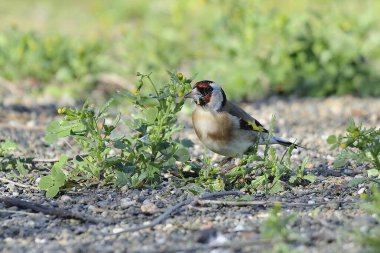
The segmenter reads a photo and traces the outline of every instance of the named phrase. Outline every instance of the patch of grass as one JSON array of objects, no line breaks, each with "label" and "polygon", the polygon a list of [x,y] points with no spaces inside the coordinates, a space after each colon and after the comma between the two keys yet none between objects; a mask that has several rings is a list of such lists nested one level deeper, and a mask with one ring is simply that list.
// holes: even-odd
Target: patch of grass
[{"label": "patch of grass", "polygon": [[[12,153],[13,150],[14,152],[17,148],[17,144],[12,141],[8,139],[4,141],[0,141],[0,170],[3,171],[11,171],[13,176],[18,177],[16,176],[22,175],[20,176],[26,175],[28,171],[27,171],[25,163],[25,159],[22,159],[18,157],[15,157]],[[16,172],[17,174],[13,173]]]},{"label": "patch of grass", "polygon": [[[367,231],[356,231],[355,239],[360,243],[363,248],[363,252],[372,253],[378,252],[380,247],[380,240],[379,242],[380,234],[380,230],[379,226],[375,226]],[[378,183],[376,188],[375,186],[367,198],[368,202],[363,206],[367,211],[375,217],[377,224],[380,224],[380,183]]]},{"label": "patch of grass", "polygon": [[[2,30],[0,37],[5,50],[0,58],[0,75],[9,79],[18,80],[29,77],[48,82],[56,80],[66,83],[86,75],[92,75],[104,67],[100,58],[105,55],[112,60],[107,63],[108,71],[120,74],[130,81],[138,70],[144,73],[155,72],[153,78],[161,83],[166,77],[166,70],[180,70],[186,73],[197,73],[200,78],[210,79],[220,83],[232,99],[259,97],[271,94],[295,94],[303,96],[323,96],[348,94],[380,96],[380,77],[379,70],[380,48],[378,44],[380,33],[377,28],[380,22],[377,12],[379,2],[372,0],[360,2],[349,0],[342,5],[332,1],[314,2],[310,4],[300,1],[287,1],[281,2],[254,0],[244,0],[236,2],[222,1],[223,5],[214,1],[141,1],[128,3],[118,0],[107,3],[97,0],[63,5],[49,1],[38,1],[34,8],[52,18],[47,25],[41,25],[34,13],[19,3],[1,3],[15,16],[22,16],[15,25],[25,28],[19,36]],[[20,62],[18,48],[25,49],[25,40],[20,37],[26,36],[29,44],[37,44],[37,51],[26,50],[23,54],[24,61]],[[53,53],[47,53],[51,37],[56,37]],[[81,50],[72,45],[73,37],[80,45]],[[34,26],[22,21],[26,15]],[[48,34],[56,34],[56,30],[62,31],[61,35],[53,36]],[[7,61],[7,65],[1,65],[1,57]],[[72,13],[83,12],[76,19]],[[28,30],[39,30],[38,36]],[[4,15],[5,22],[13,15]]]},{"label": "patch of grass", "polygon": [[300,240],[299,235],[294,232],[291,227],[294,222],[296,218],[296,214],[294,213],[287,215],[282,212],[281,205],[275,205],[270,211],[269,218],[268,216],[267,220],[260,225],[260,237],[263,239],[273,240],[273,244],[272,249],[264,252],[295,252],[291,245],[292,241]]},{"label": "patch of grass", "polygon": [[360,124],[358,124],[351,120],[348,125],[346,134],[337,136],[333,135],[328,137],[327,141],[331,146],[331,148],[336,148],[340,147],[342,150],[336,158],[334,165],[336,167],[340,167],[344,166],[348,163],[365,164],[369,165],[369,169],[367,171],[369,178],[357,178],[353,180],[352,184],[357,184],[366,181],[380,182],[378,178],[380,171],[380,128],[365,128]]},{"label": "patch of grass", "polygon": [[[331,148],[341,148],[342,150],[338,155],[334,164],[335,167],[341,167],[347,164],[368,165],[367,177],[352,179],[349,183],[350,187],[365,182],[370,182],[370,188],[367,195],[365,197],[366,203],[360,205],[375,217],[377,223],[380,223],[380,180],[379,176],[380,170],[380,165],[379,161],[380,157],[380,128],[364,128],[361,124],[357,124],[354,120],[351,120],[348,125],[345,134],[336,136],[335,134],[328,137],[327,141],[331,146]],[[365,231],[355,230],[353,234],[357,241],[362,247],[363,252],[378,252],[380,245],[379,236],[380,238],[380,230],[378,226],[374,226],[374,227]]]},{"label": "patch of grass", "polygon": [[0,33],[0,74],[3,78],[14,81],[20,80],[31,79],[38,83],[41,87],[53,83],[84,83],[85,79],[101,71],[105,71],[106,67],[105,64],[104,47],[99,39],[91,40],[74,40],[61,35],[43,35],[33,32],[24,32],[16,28],[12,28]]},{"label": "patch of grass", "polygon": [[[337,10],[332,2],[328,12],[318,8],[312,11],[306,9],[297,14],[289,13],[270,7],[262,1],[245,1],[226,2],[222,5],[216,5],[212,2],[201,2],[197,8],[193,2],[172,4],[166,11],[158,11],[148,8],[143,18],[145,22],[131,24],[123,36],[122,42],[126,49],[124,55],[132,73],[138,70],[151,71],[157,74],[157,78],[164,74],[163,69],[186,68],[200,76],[219,82],[232,98],[252,97],[273,93],[315,96],[325,96],[336,94],[380,95],[380,89],[377,85],[380,79],[377,69],[378,63],[375,56],[380,54],[379,48],[371,38],[380,38],[380,34],[375,30],[379,21],[371,10],[367,8],[364,15],[352,15],[349,9],[342,6]],[[137,45],[135,38],[145,38]],[[149,58],[149,63],[140,60]]]}]

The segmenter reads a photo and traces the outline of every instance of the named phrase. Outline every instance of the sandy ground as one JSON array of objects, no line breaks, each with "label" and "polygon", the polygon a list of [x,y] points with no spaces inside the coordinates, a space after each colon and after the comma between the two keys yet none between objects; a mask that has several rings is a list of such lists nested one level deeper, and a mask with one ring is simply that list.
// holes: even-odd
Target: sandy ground
[{"label": "sandy ground", "polygon": [[[184,206],[173,216],[153,228],[149,228],[116,236],[110,236],[113,232],[155,219],[168,208],[192,195],[170,178],[160,186],[138,190],[124,188],[118,189],[111,186],[74,189],[53,199],[45,199],[43,191],[22,187],[1,181],[0,190],[2,197],[9,196],[82,213],[98,218],[96,223],[82,222],[72,219],[64,219],[7,206],[0,202],[0,251],[5,252],[212,252],[260,252],[273,250],[280,245],[276,240],[268,241],[260,241],[260,228],[267,218],[270,209],[269,205],[229,206],[213,203],[192,203]],[[347,183],[353,178],[365,175],[364,168],[351,165],[342,168],[334,169],[332,165],[337,151],[329,149],[326,139],[331,134],[343,133],[349,119],[353,118],[367,126],[380,126],[380,99],[347,97],[320,99],[272,98],[241,105],[265,126],[269,126],[272,113],[277,116],[276,129],[277,135],[297,141],[308,149],[294,152],[294,160],[299,162],[306,156],[310,157],[307,169],[317,176],[317,180],[308,186],[287,187],[285,192],[274,195],[259,194],[250,196],[251,200],[262,200],[267,202],[280,201],[300,204],[296,206],[283,206],[282,214],[296,213],[296,219],[287,226],[296,239],[288,242],[289,252],[361,252],[360,248],[351,235],[353,229],[365,230],[376,225],[374,219],[359,207],[360,201],[360,193],[366,190],[366,184],[348,188]],[[49,146],[43,142],[44,127],[57,116],[55,106],[49,105],[4,103],[0,105],[0,139],[12,139],[17,143],[20,150],[18,155],[46,158],[56,157],[69,149],[64,144]],[[188,115],[184,114],[179,117],[186,127],[179,136],[189,138],[196,144],[191,150],[193,160],[202,157],[203,149],[192,130]],[[8,173],[0,172],[1,177],[36,187],[40,172],[49,169],[50,164],[40,164],[38,169],[30,172],[26,177],[15,179]],[[224,244],[224,246],[212,250],[212,244]],[[323,205],[312,205],[320,202],[328,202]],[[216,161],[221,157],[213,157]],[[279,152],[284,150],[278,147]]]}]

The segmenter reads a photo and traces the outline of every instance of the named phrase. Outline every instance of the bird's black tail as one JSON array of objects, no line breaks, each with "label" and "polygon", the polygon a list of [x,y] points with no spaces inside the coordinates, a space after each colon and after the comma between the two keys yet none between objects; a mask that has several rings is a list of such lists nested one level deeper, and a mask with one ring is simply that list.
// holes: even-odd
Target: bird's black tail
[{"label": "bird's black tail", "polygon": [[289,141],[282,139],[278,137],[273,136],[272,139],[273,140],[274,140],[273,144],[279,144],[283,146],[290,147],[288,146],[294,145],[294,149],[301,148],[305,149],[305,148],[295,143],[293,143]]}]

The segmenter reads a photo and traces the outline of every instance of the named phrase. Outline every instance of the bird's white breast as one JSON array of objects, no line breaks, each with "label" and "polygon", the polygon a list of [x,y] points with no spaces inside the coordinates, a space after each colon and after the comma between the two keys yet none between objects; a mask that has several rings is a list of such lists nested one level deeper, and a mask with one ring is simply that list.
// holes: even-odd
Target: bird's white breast
[{"label": "bird's white breast", "polygon": [[193,113],[193,126],[198,137],[204,144],[209,149],[219,154],[230,157],[239,155],[245,152],[252,144],[252,137],[248,131],[239,130],[239,119],[225,112],[214,112],[198,107],[197,107]]}]

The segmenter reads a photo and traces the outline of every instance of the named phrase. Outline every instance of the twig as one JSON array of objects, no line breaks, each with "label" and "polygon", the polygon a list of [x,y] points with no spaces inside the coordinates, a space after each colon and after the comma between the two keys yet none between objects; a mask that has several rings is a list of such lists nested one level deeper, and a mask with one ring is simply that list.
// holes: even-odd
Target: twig
[{"label": "twig", "polygon": [[53,215],[57,217],[68,219],[75,219],[80,220],[86,222],[97,223],[102,222],[104,222],[83,214],[71,212],[65,209],[50,207],[45,206],[40,204],[34,203],[27,201],[21,200],[16,198],[6,197],[2,197],[4,198],[0,198],[0,201],[9,206],[16,206],[19,208],[26,209],[30,209],[34,211],[43,213],[49,215]]},{"label": "twig", "polygon": [[[30,163],[54,163],[59,161],[59,158],[33,158]],[[87,156],[89,155],[86,154],[78,154],[80,155],[76,155],[78,156],[82,158],[82,159]],[[75,159],[76,157],[75,155],[74,157],[70,157],[66,160],[70,161]]]},{"label": "twig", "polygon": [[29,185],[28,185],[21,183],[12,181],[6,178],[2,178],[1,176],[0,181],[11,184],[21,187],[25,188],[29,188],[35,190],[40,190],[39,188]]},{"label": "twig", "polygon": [[33,213],[22,211],[9,210],[5,209],[0,209],[0,213],[12,213],[16,214],[31,215],[38,215],[37,213]]},{"label": "twig", "polygon": [[[114,235],[118,235],[123,233],[132,232],[133,232],[147,228],[151,228],[162,222],[170,217],[171,214],[174,213],[183,206],[187,205],[194,201],[196,199],[192,198],[189,198],[169,208],[162,214],[156,218],[151,222],[148,224],[144,224],[138,225],[134,227],[124,229],[121,231],[112,234]],[[199,197],[199,199],[208,199],[225,196],[230,195],[240,195],[243,193],[236,191],[225,191],[223,192],[207,193]]]},{"label": "twig", "polygon": [[206,244],[206,245],[199,244],[199,245],[184,247],[179,247],[162,249],[158,249],[143,251],[139,250],[137,251],[141,253],[145,253],[158,252],[156,253],[165,252],[195,252],[199,250],[203,250],[206,252],[210,252],[211,249],[223,248],[230,249],[240,249],[244,247],[256,245],[269,244],[275,244],[277,240],[275,240],[251,239],[253,240],[240,240],[231,242],[223,243]]},{"label": "twig", "polygon": [[258,201],[234,201],[214,200],[203,200],[199,199],[198,201],[197,199],[197,204],[204,205],[212,204],[230,206],[273,206],[277,204],[280,204],[281,206],[296,207],[303,207],[325,205],[329,203],[327,202],[311,203],[303,203],[272,201],[264,201],[266,200]]}]

